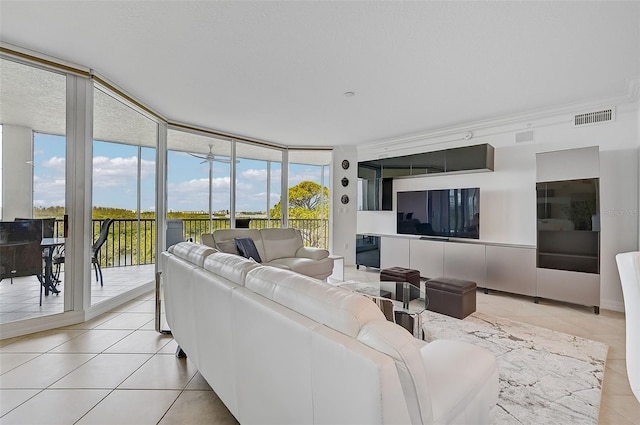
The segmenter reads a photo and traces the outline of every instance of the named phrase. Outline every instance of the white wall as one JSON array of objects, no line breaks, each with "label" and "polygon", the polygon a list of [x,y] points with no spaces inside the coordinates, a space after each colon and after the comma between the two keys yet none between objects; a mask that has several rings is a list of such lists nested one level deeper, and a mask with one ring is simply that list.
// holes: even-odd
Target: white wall
[{"label": "white wall", "polygon": [[[356,213],[357,209],[357,149],[353,146],[335,146],[333,152],[333,162],[331,187],[333,188],[332,193],[331,223],[330,227],[331,231],[330,238],[331,243],[330,252],[335,255],[339,255],[344,256],[344,265],[355,265],[355,232],[357,217]],[[342,195],[347,195],[350,199],[348,204],[342,204],[341,199]],[[348,169],[343,169],[341,164],[344,159],[349,161],[350,165]],[[342,186],[341,181],[345,176],[349,180],[349,184],[345,187]]]},{"label": "white wall", "polygon": [[[601,239],[601,308],[623,310],[623,303],[621,289],[614,257],[616,253],[637,249],[639,236],[638,202],[640,190],[640,177],[638,173],[640,114],[637,103],[619,106],[615,122],[574,128],[571,120],[573,113],[559,114],[521,123],[486,125],[479,129],[461,128],[460,133],[472,130],[475,136],[467,142],[452,131],[435,136],[359,147],[357,158],[361,161],[474,144],[488,143],[495,147],[495,172],[490,172],[398,179],[394,179],[394,212],[358,212],[357,233],[395,234],[395,195],[396,191],[466,187],[480,187],[480,240],[489,242],[536,245],[536,153],[590,146],[599,146],[600,153]],[[534,129],[534,141],[515,144],[515,133],[524,129]]]}]

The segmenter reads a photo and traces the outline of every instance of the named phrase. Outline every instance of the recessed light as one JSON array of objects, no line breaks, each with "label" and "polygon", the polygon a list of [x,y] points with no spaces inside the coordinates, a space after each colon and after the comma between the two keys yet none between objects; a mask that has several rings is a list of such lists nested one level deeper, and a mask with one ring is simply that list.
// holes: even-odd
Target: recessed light
[{"label": "recessed light", "polygon": [[344,96],[347,97],[352,97],[356,94],[355,93],[351,91],[348,91],[344,93]]}]

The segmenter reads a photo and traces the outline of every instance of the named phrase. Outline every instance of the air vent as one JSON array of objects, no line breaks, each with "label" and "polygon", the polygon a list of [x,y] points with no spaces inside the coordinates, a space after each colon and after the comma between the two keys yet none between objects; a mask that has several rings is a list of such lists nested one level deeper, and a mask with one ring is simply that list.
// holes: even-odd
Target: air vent
[{"label": "air vent", "polygon": [[534,131],[532,130],[528,130],[516,133],[515,134],[515,143],[521,143],[530,142],[534,140]]},{"label": "air vent", "polygon": [[574,126],[579,126],[595,124],[613,121],[615,117],[615,113],[613,108],[603,110],[574,115]]}]

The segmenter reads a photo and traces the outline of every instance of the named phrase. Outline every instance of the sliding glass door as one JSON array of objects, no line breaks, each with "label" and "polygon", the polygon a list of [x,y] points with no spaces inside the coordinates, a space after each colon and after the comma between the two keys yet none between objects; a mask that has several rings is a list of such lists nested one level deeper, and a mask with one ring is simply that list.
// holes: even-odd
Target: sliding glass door
[{"label": "sliding glass door", "polygon": [[192,132],[169,129],[167,136],[167,247],[183,240],[191,240],[199,243],[202,233],[210,233],[217,229],[230,227],[231,192],[231,140]]},{"label": "sliding glass door", "polygon": [[[63,250],[63,245],[55,249],[41,246],[43,237],[63,236],[63,219],[65,212],[66,86],[67,77],[63,74],[4,59],[0,60],[0,122],[2,130],[1,156],[0,243],[0,324],[9,323],[65,312],[65,299],[70,288],[64,278],[64,273],[53,276],[52,271],[45,273],[44,262],[50,261]],[[35,223],[40,224],[40,233],[25,232],[32,226],[23,221],[19,225],[17,220],[36,219]]]},{"label": "sliding glass door", "polygon": [[322,247],[328,249],[329,241],[330,187],[329,188],[330,174],[331,150],[298,150],[290,149],[288,155],[289,159],[288,178],[288,227],[300,229],[306,246]]},{"label": "sliding glass door", "polygon": [[136,289],[154,280],[156,255],[155,248],[156,227],[155,204],[156,195],[155,184],[155,164],[158,126],[156,122],[114,94],[97,85],[94,89],[94,130],[92,180],[92,264],[91,283],[87,282],[91,295],[91,305],[96,304]]}]

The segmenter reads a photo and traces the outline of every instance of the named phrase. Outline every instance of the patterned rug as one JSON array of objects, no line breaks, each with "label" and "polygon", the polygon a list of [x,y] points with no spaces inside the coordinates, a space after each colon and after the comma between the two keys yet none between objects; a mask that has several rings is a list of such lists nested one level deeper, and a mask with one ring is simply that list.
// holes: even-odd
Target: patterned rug
[{"label": "patterned rug", "polygon": [[428,311],[423,313],[423,325],[425,340],[452,339],[469,342],[487,349],[497,357],[500,383],[500,391],[498,403],[493,412],[494,424],[597,424],[608,345],[599,342],[477,312],[461,320]]}]

